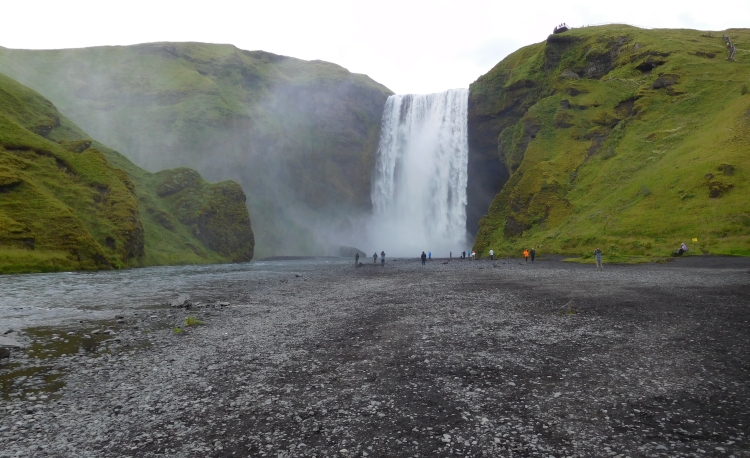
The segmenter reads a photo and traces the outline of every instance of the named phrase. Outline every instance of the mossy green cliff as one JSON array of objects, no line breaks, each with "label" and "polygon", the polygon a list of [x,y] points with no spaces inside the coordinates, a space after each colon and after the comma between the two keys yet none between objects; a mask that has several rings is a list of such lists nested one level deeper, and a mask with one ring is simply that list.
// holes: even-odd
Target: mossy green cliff
[{"label": "mossy green cliff", "polygon": [[475,246],[478,253],[496,252],[518,255],[523,248],[537,247],[540,252],[586,255],[598,246],[610,256],[667,256],[684,240],[698,253],[750,255],[750,44],[750,30],[726,30],[737,48],[736,61],[731,62],[721,32],[712,34],[691,30],[645,30],[627,26],[613,25],[574,29],[513,53],[471,85],[469,114],[470,160],[492,163],[495,175],[482,178],[497,194],[479,225]]},{"label": "mossy green cliff", "polygon": [[[216,262],[251,260],[253,253],[253,238],[242,189],[234,182],[208,184],[193,170],[170,170],[152,174],[136,167],[120,154],[92,140],[59,112],[53,104],[35,92],[0,73],[0,273],[115,268],[150,265]],[[179,183],[177,176],[190,174],[189,183]]]},{"label": "mossy green cliff", "polygon": [[46,96],[87,132],[126,155],[138,165],[152,171],[167,167],[192,167],[211,180],[235,179],[246,191],[261,255],[280,254],[321,254],[310,228],[316,224],[333,224],[370,209],[370,185],[383,107],[390,91],[364,75],[353,74],[337,65],[319,61],[304,61],[260,51],[244,51],[230,45],[191,43],[154,43],[145,45],[44,51],[0,49],[0,70]]}]

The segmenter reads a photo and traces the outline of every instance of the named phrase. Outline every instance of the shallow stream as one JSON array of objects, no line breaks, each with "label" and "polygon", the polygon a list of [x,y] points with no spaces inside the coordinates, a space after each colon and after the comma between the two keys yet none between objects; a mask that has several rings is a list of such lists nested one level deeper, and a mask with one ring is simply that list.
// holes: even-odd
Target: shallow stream
[{"label": "shallow stream", "polygon": [[349,260],[341,258],[316,258],[311,259],[280,261],[256,261],[238,264],[175,266],[131,269],[115,271],[76,272],[12,275],[0,276],[0,335],[10,329],[18,330],[30,327],[45,326],[59,326],[83,320],[110,320],[120,313],[129,309],[149,308],[162,306],[181,294],[188,294],[193,301],[205,301],[225,296],[229,293],[253,290],[268,282],[299,273],[304,273],[327,266],[343,267]]}]

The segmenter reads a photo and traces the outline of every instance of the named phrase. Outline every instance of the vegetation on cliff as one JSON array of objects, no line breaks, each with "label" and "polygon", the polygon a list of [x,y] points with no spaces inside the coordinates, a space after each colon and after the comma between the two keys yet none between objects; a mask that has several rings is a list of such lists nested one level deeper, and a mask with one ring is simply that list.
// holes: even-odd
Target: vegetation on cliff
[{"label": "vegetation on cliff", "polygon": [[246,191],[261,254],[321,254],[310,229],[315,224],[335,224],[351,215],[370,210],[370,183],[377,147],[382,112],[389,90],[364,75],[353,74],[337,65],[319,61],[304,61],[260,51],[243,51],[233,46],[195,43],[156,43],[133,46],[41,51],[0,49],[0,70],[45,95],[94,137],[122,152],[138,165],[152,171],[167,167],[192,167],[211,180],[233,179]]},{"label": "vegetation on cliff", "polygon": [[[209,184],[192,170],[168,171],[152,174],[136,167],[120,154],[92,140],[59,112],[55,106],[37,93],[0,73],[0,273],[118,268],[134,266],[251,260],[253,253],[253,238],[242,189],[234,182]],[[180,173],[191,174],[191,182],[177,190],[173,184]],[[171,192],[159,193],[172,185]]]},{"label": "vegetation on cliff", "polygon": [[481,221],[474,248],[481,254],[493,250],[515,256],[524,248],[537,247],[537,251],[588,256],[597,245],[612,259],[625,256],[666,256],[686,241],[697,253],[750,255],[750,157],[746,154],[750,149],[750,63],[748,51],[750,30],[726,30],[738,49],[735,62],[729,61],[722,33],[707,33],[691,30],[644,30],[629,26],[613,25],[574,29],[513,53],[470,86],[470,142],[493,146],[508,177]]}]

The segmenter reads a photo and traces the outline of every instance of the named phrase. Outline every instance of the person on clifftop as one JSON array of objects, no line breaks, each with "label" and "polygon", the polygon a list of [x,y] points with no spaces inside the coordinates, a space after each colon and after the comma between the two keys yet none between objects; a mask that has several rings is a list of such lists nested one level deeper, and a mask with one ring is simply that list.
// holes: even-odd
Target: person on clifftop
[{"label": "person on clifftop", "polygon": [[384,251],[381,251],[381,266],[384,266],[385,259],[385,255]]},{"label": "person on clifftop", "polygon": [[524,257],[526,262],[528,262],[528,259],[530,254],[528,249],[524,249],[523,254]]},{"label": "person on clifftop", "polygon": [[426,255],[424,251],[423,251],[421,255],[421,262],[423,266],[426,264],[427,255]]}]

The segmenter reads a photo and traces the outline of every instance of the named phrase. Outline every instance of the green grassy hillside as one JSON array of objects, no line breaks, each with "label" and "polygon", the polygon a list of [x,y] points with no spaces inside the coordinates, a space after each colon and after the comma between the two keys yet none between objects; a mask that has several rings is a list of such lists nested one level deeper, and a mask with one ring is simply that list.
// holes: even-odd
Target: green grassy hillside
[{"label": "green grassy hillside", "polygon": [[252,259],[253,238],[242,189],[234,182],[208,184],[193,170],[170,170],[152,174],[136,167],[121,155],[92,140],[76,126],[58,112],[54,105],[32,90],[0,73],[0,273],[112,268],[164,264],[223,262]]},{"label": "green grassy hillside", "polygon": [[629,256],[666,257],[684,241],[694,249],[690,253],[750,255],[750,30],[726,30],[738,49],[735,62],[730,62],[722,34],[687,30],[644,30],[627,26],[614,25],[576,29],[549,37],[547,41],[519,49],[470,86],[470,120],[476,143],[493,144],[509,178],[481,221],[474,248],[481,254],[490,250],[517,256],[524,247],[536,247],[539,252],[587,256],[598,245],[612,260]]},{"label": "green grassy hillside", "polygon": [[260,51],[242,51],[233,46],[195,43],[158,43],[133,46],[41,51],[0,49],[0,70],[45,95],[87,132],[126,155],[138,165],[152,171],[168,167],[193,167],[210,180],[235,179],[246,191],[261,255],[280,254],[313,254],[320,251],[310,229],[313,224],[333,224],[346,216],[370,210],[370,181],[376,152],[383,106],[390,91],[364,75],[352,74],[340,66],[320,61],[304,61]]}]

